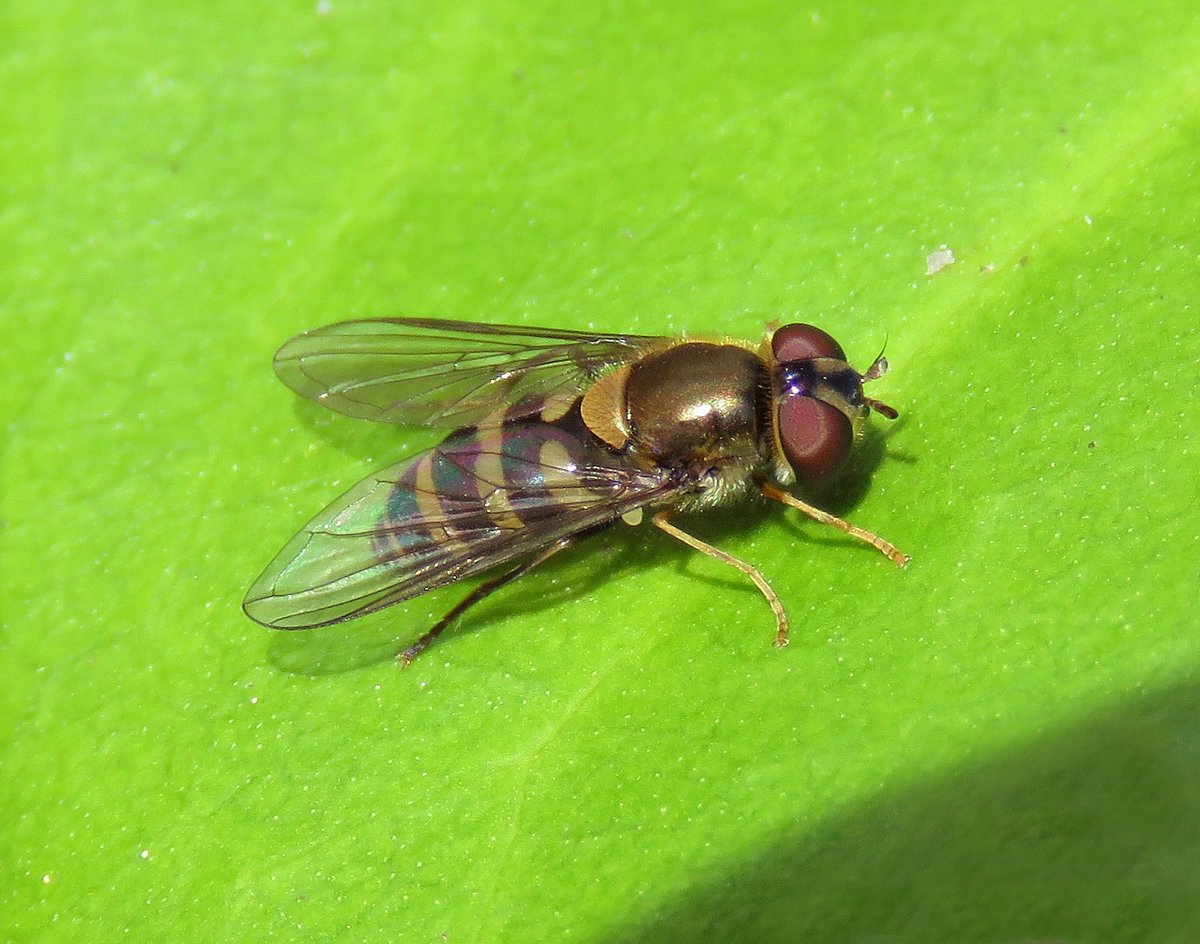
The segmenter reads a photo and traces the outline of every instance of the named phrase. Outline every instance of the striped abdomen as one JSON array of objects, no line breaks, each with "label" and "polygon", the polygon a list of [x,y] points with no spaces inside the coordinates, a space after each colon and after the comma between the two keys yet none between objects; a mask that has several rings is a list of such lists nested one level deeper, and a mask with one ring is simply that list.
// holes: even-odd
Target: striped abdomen
[{"label": "striped abdomen", "polygon": [[376,552],[387,561],[432,553],[449,554],[457,559],[486,558],[488,567],[497,562],[490,551],[496,543],[511,545],[515,537],[530,552],[566,533],[609,522],[663,489],[667,481],[661,471],[636,469],[590,432],[580,417],[580,398],[571,396],[530,399],[496,413],[477,424],[454,432],[435,448],[413,460],[392,488],[379,521],[375,539]]}]

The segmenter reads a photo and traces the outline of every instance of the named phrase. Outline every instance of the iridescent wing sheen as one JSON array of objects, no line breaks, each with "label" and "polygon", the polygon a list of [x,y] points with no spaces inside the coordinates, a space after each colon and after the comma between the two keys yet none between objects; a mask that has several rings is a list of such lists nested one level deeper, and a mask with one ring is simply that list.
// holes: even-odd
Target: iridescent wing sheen
[{"label": "iridescent wing sheen", "polygon": [[346,321],[303,333],[286,342],[275,355],[275,369],[281,380],[299,394],[349,416],[389,423],[456,427],[479,420],[501,403],[532,394],[577,393],[612,366],[628,362],[665,343],[665,338],[632,335],[606,334],[416,318]]},{"label": "iridescent wing sheen", "polygon": [[278,555],[248,593],[243,605],[250,618],[270,627],[294,629],[325,625],[365,614],[535,552],[564,537],[612,523],[622,515],[646,505],[672,501],[687,485],[665,470],[640,468],[593,444],[563,424],[527,419],[500,426],[460,430],[434,449],[367,477],[310,522]]}]

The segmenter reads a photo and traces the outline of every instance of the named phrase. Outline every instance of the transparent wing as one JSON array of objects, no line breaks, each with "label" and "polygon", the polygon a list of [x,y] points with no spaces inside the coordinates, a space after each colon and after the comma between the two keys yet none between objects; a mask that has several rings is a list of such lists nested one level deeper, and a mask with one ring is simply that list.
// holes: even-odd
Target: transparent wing
[{"label": "transparent wing", "polygon": [[364,479],[316,517],[282,550],[246,595],[243,608],[251,618],[270,627],[294,629],[325,625],[362,615],[535,552],[564,537],[613,522],[623,514],[651,503],[669,501],[684,485],[667,472],[627,466],[612,454],[582,445],[579,439],[550,424],[527,422],[495,430],[470,430],[453,436],[436,448]]},{"label": "transparent wing", "polygon": [[299,335],[282,345],[273,362],[279,378],[299,394],[349,416],[390,423],[455,427],[477,421],[496,406],[528,394],[575,393],[608,368],[635,359],[645,351],[664,344],[664,338],[632,335],[602,334],[428,319],[399,318],[340,322]]}]

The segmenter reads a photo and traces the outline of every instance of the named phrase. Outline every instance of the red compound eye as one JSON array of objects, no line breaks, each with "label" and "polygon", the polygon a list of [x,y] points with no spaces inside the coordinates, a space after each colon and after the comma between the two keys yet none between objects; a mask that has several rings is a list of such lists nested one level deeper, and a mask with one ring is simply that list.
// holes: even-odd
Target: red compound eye
[{"label": "red compound eye", "polygon": [[845,354],[839,343],[827,333],[813,325],[797,323],[782,326],[773,334],[771,343],[774,356],[780,362],[825,357],[845,361]]},{"label": "red compound eye", "polygon": [[793,396],[785,399],[779,406],[779,433],[784,456],[802,483],[815,484],[837,472],[848,456],[853,440],[853,430],[850,422],[843,413],[823,401],[807,396]]}]

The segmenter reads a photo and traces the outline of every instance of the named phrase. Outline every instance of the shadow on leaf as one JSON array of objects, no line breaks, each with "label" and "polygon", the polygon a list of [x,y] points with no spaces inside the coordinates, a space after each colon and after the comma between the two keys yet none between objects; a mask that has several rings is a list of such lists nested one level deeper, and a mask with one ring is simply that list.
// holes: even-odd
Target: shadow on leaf
[{"label": "shadow on leaf", "polygon": [[1200,682],[1193,682],[1132,701],[1123,708],[940,781],[902,790],[812,832],[802,830],[749,861],[661,906],[646,922],[610,939],[624,944],[745,940],[759,942],[1055,942],[1200,941],[1200,739]]}]

